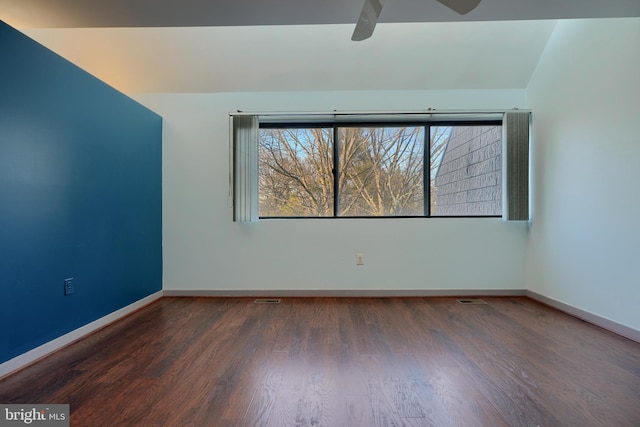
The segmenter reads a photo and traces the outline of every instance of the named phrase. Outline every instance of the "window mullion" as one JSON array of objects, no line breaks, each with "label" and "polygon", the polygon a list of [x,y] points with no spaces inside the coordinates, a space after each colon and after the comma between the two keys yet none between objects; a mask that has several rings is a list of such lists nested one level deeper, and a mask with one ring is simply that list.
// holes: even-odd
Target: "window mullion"
[{"label": "window mullion", "polygon": [[337,126],[333,126],[333,216],[337,218],[339,211],[339,196],[338,192],[339,184],[339,131]]},{"label": "window mullion", "polygon": [[423,199],[424,207],[423,215],[427,217],[431,216],[430,208],[431,204],[431,126],[427,125],[426,124],[424,132],[424,146],[423,153],[424,157],[423,162],[423,189],[424,195]]}]

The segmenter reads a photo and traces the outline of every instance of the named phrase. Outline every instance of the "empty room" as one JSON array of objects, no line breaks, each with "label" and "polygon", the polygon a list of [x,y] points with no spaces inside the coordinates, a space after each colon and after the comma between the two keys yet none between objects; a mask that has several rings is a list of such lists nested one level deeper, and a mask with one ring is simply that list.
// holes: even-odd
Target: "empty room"
[{"label": "empty room", "polygon": [[640,426],[640,166],[640,1],[387,0],[265,1],[139,0],[0,0],[0,425],[167,426]]}]

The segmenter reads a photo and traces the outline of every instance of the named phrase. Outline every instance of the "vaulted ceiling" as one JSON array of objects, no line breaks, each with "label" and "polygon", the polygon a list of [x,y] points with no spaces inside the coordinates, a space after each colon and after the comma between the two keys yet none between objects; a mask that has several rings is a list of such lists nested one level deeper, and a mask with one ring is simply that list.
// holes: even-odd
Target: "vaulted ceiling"
[{"label": "vaulted ceiling", "polygon": [[525,89],[555,25],[555,19],[640,16],[640,0],[483,0],[475,10],[464,16],[456,14],[434,0],[387,0],[373,37],[363,42],[351,42],[350,37],[362,6],[361,0],[0,0],[0,18],[125,93],[150,92],[201,92],[324,90],[370,90]]}]

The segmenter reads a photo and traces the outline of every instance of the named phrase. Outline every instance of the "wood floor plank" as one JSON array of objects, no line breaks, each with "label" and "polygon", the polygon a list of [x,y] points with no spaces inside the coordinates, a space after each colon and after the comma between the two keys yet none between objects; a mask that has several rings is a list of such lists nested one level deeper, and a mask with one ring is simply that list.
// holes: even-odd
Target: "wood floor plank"
[{"label": "wood floor plank", "polygon": [[[595,380],[591,369],[586,371],[576,366],[573,361],[559,353],[554,346],[540,346],[540,342],[546,342],[544,336],[534,338],[532,334],[518,333],[526,330],[525,325],[518,324],[514,319],[505,316],[491,305],[474,308],[471,314],[463,318],[473,320],[474,325],[482,325],[481,330],[474,332],[471,340],[482,345],[488,343],[491,347],[487,353],[494,361],[495,368],[506,373],[505,377],[514,379],[514,382],[542,407],[559,423],[563,424],[570,421],[585,425],[593,424],[596,419],[602,418],[602,414],[609,413],[607,421],[619,426],[625,416],[617,415],[633,405],[628,396],[616,396],[614,383],[610,381],[604,382]],[[560,395],[577,396],[580,390],[595,390],[599,389],[598,396],[588,392],[582,393],[581,398],[565,399],[558,399]],[[559,367],[567,374],[563,383],[558,383],[553,375]],[[571,411],[569,401],[579,415],[569,420],[564,418],[565,414]],[[615,398],[610,402],[603,402],[597,397],[602,394]],[[600,412],[599,416],[592,417],[593,412]],[[553,391],[553,398],[549,398],[549,391]],[[593,370],[601,367],[594,364]],[[456,311],[464,310],[458,306]]]},{"label": "wood floor plank", "polygon": [[373,412],[370,400],[368,395],[359,395],[347,394],[345,397],[345,401],[347,409],[347,422],[346,426],[349,427],[374,426]]},{"label": "wood floor plank", "polygon": [[448,367],[442,367],[433,372],[431,378],[431,384],[442,403],[449,417],[451,425],[477,425],[508,426],[509,424],[504,420],[500,414],[475,387],[466,377],[464,372],[460,369]]},{"label": "wood floor plank", "polygon": [[254,304],[251,298],[163,298],[113,324],[0,381],[0,403],[70,403],[72,426],[180,426],[424,426],[640,426],[640,345],[524,297],[488,297],[486,305],[465,306],[449,298],[282,298],[280,305]]},{"label": "wood floor plank", "polygon": [[[560,425],[556,419],[538,402],[523,387],[518,378],[514,378],[502,364],[512,363],[508,360],[494,357],[492,345],[485,340],[474,338],[482,332],[482,325],[477,323],[475,312],[486,309],[483,305],[473,306],[459,306],[447,299],[439,299],[430,302],[428,307],[422,308],[433,323],[439,327],[434,333],[442,345],[446,346],[450,355],[464,372],[465,377],[471,379],[473,387],[485,396],[490,403],[498,409],[504,419],[511,425]],[[456,310],[464,310],[457,314]]]},{"label": "wood floor plank", "polygon": [[272,353],[271,358],[264,364],[264,373],[260,382],[254,393],[248,408],[243,418],[243,425],[248,427],[253,426],[268,426],[271,421],[271,414],[274,409],[276,397],[283,382],[284,368],[288,358],[288,352],[277,351]]},{"label": "wood floor plank", "polygon": [[402,356],[401,366],[406,373],[407,378],[419,400],[427,425],[434,426],[465,425],[485,425],[500,426],[507,425],[498,412],[481,393],[476,390],[469,381],[459,376],[455,377],[457,381],[445,381],[451,378],[452,374],[443,378],[442,372],[461,371],[458,367],[452,368],[450,364],[440,365],[429,359],[419,359],[412,354]]}]

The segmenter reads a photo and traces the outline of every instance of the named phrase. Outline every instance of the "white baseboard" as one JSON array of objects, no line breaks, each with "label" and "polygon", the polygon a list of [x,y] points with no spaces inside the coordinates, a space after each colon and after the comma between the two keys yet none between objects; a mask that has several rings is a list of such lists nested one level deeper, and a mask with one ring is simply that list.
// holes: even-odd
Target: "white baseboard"
[{"label": "white baseboard", "polygon": [[164,290],[164,297],[284,297],[404,297],[456,297],[465,296],[469,297],[476,296],[525,296],[527,292],[523,289],[498,289],[482,290],[478,289],[458,290],[445,289],[427,290],[422,289],[408,290],[397,289],[399,290]]},{"label": "white baseboard", "polygon": [[557,309],[563,312],[592,324],[634,341],[640,343],[640,331],[621,324],[575,307],[532,291],[526,290],[526,296],[537,301]]},{"label": "white baseboard", "polygon": [[159,299],[163,296],[163,291],[159,291],[118,310],[92,322],[44,344],[5,362],[0,365],[0,379],[28,366],[56,351],[88,335],[153,302]]}]

